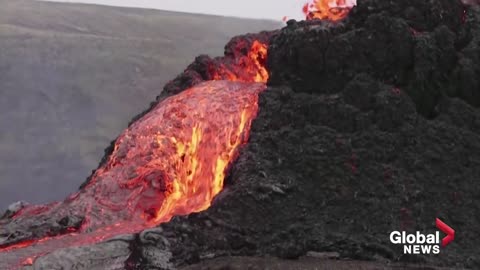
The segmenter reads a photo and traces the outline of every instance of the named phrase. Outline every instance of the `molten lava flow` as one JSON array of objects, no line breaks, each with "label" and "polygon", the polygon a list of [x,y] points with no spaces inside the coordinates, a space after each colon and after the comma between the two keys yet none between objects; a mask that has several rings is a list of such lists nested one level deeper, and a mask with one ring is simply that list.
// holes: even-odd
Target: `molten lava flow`
[{"label": "molten lava flow", "polygon": [[[256,40],[252,42],[250,49],[245,55],[236,55],[234,63],[223,63],[219,66],[213,67],[210,73],[214,80],[227,80],[231,81],[254,82],[266,82],[268,79],[268,72],[265,66],[267,55],[267,45]],[[241,49],[238,49],[238,54],[240,54]]]},{"label": "molten lava flow", "polygon": [[213,197],[222,190],[226,167],[232,162],[239,147],[247,139],[251,121],[256,116],[258,93],[264,88],[264,84],[236,83],[225,81],[203,83],[169,98],[160,103],[154,110],[136,122],[117,139],[114,150],[107,164],[98,170],[91,182],[70,206],[90,200],[95,199],[86,210],[93,219],[88,220],[85,229],[92,230],[105,225],[106,215],[110,224],[126,220],[155,225],[169,220],[176,215],[183,215],[204,210],[209,207]]},{"label": "molten lava flow", "polygon": [[310,3],[306,3],[303,7],[303,10],[302,10],[305,15],[307,20],[319,19],[322,20],[338,21],[346,17],[350,11],[352,7],[356,5],[356,0],[314,0]]},{"label": "molten lava flow", "polygon": [[[226,171],[236,156],[240,146],[247,141],[251,123],[257,114],[258,106],[258,95],[266,86],[262,83],[251,83],[220,81],[208,81],[186,90],[161,102],[151,111],[124,131],[116,141],[114,150],[106,164],[97,170],[89,184],[64,202],[36,216],[21,214],[15,217],[15,222],[29,222],[29,219],[49,219],[57,220],[65,216],[86,216],[81,230],[53,237],[49,236],[33,240],[29,240],[0,248],[0,252],[9,252],[19,250],[15,257],[24,261],[39,254],[47,253],[59,248],[77,245],[92,244],[122,234],[137,232],[170,220],[174,215],[184,215],[205,210],[210,206],[212,200],[222,189]],[[0,253],[0,260],[8,260],[2,257]]]},{"label": "molten lava flow", "polygon": [[[228,167],[236,157],[239,147],[247,141],[251,124],[258,111],[258,94],[264,89],[268,74],[265,65],[267,46],[255,40],[248,51],[235,56],[235,62],[216,67],[217,79],[231,78],[231,81],[212,81],[204,82],[160,102],[151,111],[135,122],[116,139],[113,151],[106,163],[96,171],[87,185],[64,201],[43,206],[30,206],[10,217],[13,224],[33,224],[31,228],[47,228],[47,231],[36,231],[9,244],[2,244],[0,236],[0,269],[3,263],[31,264],[37,256],[61,248],[95,243],[121,234],[134,233],[170,220],[174,216],[203,211],[209,207],[214,197],[222,190],[224,178]],[[59,223],[66,224],[64,230],[58,230]],[[50,227],[58,228],[53,232]]]}]

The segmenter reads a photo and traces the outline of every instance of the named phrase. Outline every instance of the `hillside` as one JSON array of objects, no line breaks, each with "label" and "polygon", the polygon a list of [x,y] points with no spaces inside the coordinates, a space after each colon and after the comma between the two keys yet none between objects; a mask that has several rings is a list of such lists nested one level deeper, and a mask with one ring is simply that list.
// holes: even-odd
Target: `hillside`
[{"label": "hillside", "polygon": [[103,154],[103,150],[127,125],[132,116],[142,111],[159,93],[165,84],[179,73],[199,54],[222,55],[224,46],[231,37],[238,34],[279,28],[280,22],[242,19],[130,8],[121,8],[79,4],[51,3],[19,0],[11,1],[0,0],[0,139],[0,209],[14,201],[23,200],[33,203],[42,203],[63,198],[78,187],[96,166]]}]

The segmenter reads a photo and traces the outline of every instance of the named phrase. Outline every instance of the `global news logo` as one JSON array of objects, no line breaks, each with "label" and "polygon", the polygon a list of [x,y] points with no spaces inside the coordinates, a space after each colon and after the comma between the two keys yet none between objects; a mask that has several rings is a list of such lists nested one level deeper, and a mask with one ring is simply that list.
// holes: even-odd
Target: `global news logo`
[{"label": "global news logo", "polygon": [[[424,234],[418,231],[413,234],[409,234],[404,231],[394,231],[390,233],[390,241],[394,244],[403,245],[403,254],[440,254],[440,247],[444,247],[454,240],[455,235],[455,231],[449,226],[439,219],[437,217],[436,222],[436,227],[440,230],[432,234]],[[440,240],[440,231],[447,235],[444,238]]]}]

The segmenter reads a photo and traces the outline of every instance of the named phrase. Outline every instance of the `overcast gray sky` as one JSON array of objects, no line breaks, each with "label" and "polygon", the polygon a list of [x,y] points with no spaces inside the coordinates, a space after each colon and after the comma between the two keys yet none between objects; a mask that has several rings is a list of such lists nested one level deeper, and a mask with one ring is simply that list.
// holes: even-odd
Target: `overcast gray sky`
[{"label": "overcast gray sky", "polygon": [[308,0],[77,0],[73,1],[69,0],[53,0],[61,2],[93,3],[107,5],[123,6],[142,7],[196,13],[210,14],[241,17],[256,18],[262,18],[278,20],[282,20],[283,16],[290,18],[299,19],[303,18],[301,11],[303,6]]}]

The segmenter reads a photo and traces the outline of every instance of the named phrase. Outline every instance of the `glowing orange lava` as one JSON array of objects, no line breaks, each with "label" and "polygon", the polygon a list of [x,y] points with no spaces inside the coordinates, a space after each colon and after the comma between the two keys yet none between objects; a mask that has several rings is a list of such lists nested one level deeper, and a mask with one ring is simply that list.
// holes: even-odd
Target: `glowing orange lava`
[{"label": "glowing orange lava", "polygon": [[216,195],[222,190],[226,173],[230,164],[235,160],[240,146],[247,141],[251,124],[257,113],[258,107],[258,95],[265,87],[268,75],[265,65],[267,46],[257,41],[253,41],[246,52],[238,52],[233,62],[218,66],[213,71],[213,78],[217,80],[204,82],[163,100],[144,116],[135,122],[119,136],[115,142],[113,151],[106,162],[95,173],[88,184],[63,202],[40,206],[30,206],[15,214],[11,219],[18,224],[28,223],[37,224],[43,220],[47,223],[60,220],[64,217],[82,217],[80,226],[68,228],[59,233],[47,232],[34,239],[19,239],[16,243],[0,246],[0,269],[3,262],[9,264],[31,265],[37,256],[62,248],[96,243],[118,235],[138,232],[170,220],[173,216],[190,214],[207,209]]},{"label": "glowing orange lava", "polygon": [[352,7],[356,5],[356,0],[314,0],[304,5],[302,10],[305,15],[307,20],[319,19],[322,20],[338,21],[346,17],[350,11]]},{"label": "glowing orange lava", "polygon": [[[124,220],[133,220],[155,225],[161,222],[169,221],[174,215],[183,215],[204,210],[209,207],[212,200],[222,189],[225,171],[234,158],[239,146],[247,140],[251,121],[256,117],[258,93],[264,88],[264,84],[238,83],[223,81],[210,81],[195,86],[163,101],[152,111],[136,122],[116,140],[115,149],[106,165],[98,170],[91,182],[80,196],[96,199],[96,203],[92,204],[88,216],[101,215],[110,217],[109,223]],[[90,229],[104,225],[104,218],[90,219],[86,226]]]},{"label": "glowing orange lava", "polygon": [[253,41],[249,51],[247,52],[246,56],[237,56],[234,63],[223,64],[219,67],[215,67],[211,72],[211,75],[214,80],[227,80],[231,81],[254,82],[266,82],[268,79],[268,72],[265,66],[265,60],[266,62],[268,48],[267,45],[256,40]]}]

